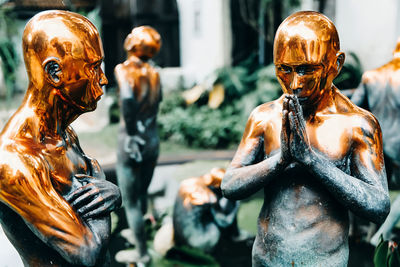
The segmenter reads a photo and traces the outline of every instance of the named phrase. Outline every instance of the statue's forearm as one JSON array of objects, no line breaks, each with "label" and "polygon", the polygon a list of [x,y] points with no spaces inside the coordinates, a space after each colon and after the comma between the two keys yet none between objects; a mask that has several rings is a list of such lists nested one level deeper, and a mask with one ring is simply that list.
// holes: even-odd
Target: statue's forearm
[{"label": "statue's forearm", "polygon": [[251,195],[259,190],[264,187],[279,174],[284,170],[285,166],[281,162],[281,153],[278,153],[273,156],[266,159],[256,164],[237,168],[228,169],[222,181],[221,188],[224,196],[230,199],[243,199]]},{"label": "statue's forearm", "polygon": [[123,99],[122,100],[122,106],[121,106],[123,118],[125,122],[125,125],[127,133],[132,136],[136,134],[137,132],[137,121],[136,121],[138,109],[138,105],[137,101],[133,98],[125,98]]},{"label": "statue's forearm", "polygon": [[99,217],[93,219],[93,218],[86,219],[85,222],[92,232],[96,241],[97,242],[102,245],[102,250],[107,247],[108,242],[111,231],[111,220],[110,215],[108,215]]},{"label": "statue's forearm", "polygon": [[[306,166],[315,177],[323,183],[329,192],[341,203],[356,214],[377,223],[382,222],[386,217],[390,208],[390,202],[387,191],[384,188],[380,183],[374,184],[365,182],[357,178],[347,174],[334,165],[333,163],[319,155],[315,155],[312,161]],[[364,175],[371,175],[373,174],[367,173]],[[370,180],[377,181],[377,179],[372,179]]]}]

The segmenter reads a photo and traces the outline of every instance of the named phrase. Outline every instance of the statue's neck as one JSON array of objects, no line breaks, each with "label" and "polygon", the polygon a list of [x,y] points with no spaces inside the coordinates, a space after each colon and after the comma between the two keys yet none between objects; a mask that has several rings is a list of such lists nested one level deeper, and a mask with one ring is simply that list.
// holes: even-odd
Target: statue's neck
[{"label": "statue's neck", "polygon": [[146,60],[137,56],[133,53],[132,52],[128,52],[127,55],[127,60],[132,61],[133,61],[141,63],[145,63],[149,60]]},{"label": "statue's neck", "polygon": [[54,88],[47,88],[37,89],[31,86],[30,87],[27,92],[20,110],[29,110],[28,115],[33,117],[34,121],[36,121],[37,129],[32,129],[32,131],[36,131],[38,136],[62,136],[66,129],[79,115],[76,108],[72,107],[62,100]]},{"label": "statue's neck", "polygon": [[309,118],[313,117],[318,113],[323,113],[333,108],[334,106],[334,92],[337,88],[332,84],[329,89],[326,89],[322,95],[317,99],[316,99],[314,103],[308,103],[304,105],[302,105],[303,113],[303,114],[305,118]]}]

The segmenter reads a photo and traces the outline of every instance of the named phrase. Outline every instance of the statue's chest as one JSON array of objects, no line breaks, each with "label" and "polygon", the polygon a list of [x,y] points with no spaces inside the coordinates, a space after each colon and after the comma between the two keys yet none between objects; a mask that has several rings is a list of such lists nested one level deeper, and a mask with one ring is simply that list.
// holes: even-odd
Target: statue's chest
[{"label": "statue's chest", "polygon": [[340,160],[346,157],[349,153],[351,149],[352,141],[352,127],[347,121],[340,118],[340,115],[339,118],[328,118],[323,122],[317,125],[310,125],[307,127],[307,131],[309,134],[309,138],[311,146],[332,160]]},{"label": "statue's chest", "polygon": [[71,186],[76,174],[83,174],[90,175],[90,164],[85,158],[83,154],[74,146],[69,145],[65,147],[54,147],[50,146],[44,154],[45,158],[49,165],[50,174],[52,181],[53,185],[59,193],[62,193],[69,190]]},{"label": "statue's chest", "polygon": [[[310,144],[315,151],[327,157],[333,161],[341,161],[347,157],[351,149],[352,141],[352,127],[351,123],[340,115],[336,115],[334,116],[326,116],[322,119],[319,119],[317,122],[307,123],[306,128],[307,136]],[[273,125],[269,125],[265,131],[264,138],[264,149],[266,156],[269,156],[281,147],[280,137],[282,124],[276,123]]]}]

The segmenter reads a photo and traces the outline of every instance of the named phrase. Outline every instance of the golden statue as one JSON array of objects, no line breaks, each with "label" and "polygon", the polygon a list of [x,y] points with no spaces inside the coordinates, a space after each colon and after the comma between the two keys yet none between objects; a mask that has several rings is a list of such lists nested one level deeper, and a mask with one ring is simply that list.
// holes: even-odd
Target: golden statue
[{"label": "golden statue", "polygon": [[137,247],[135,251],[129,250],[119,252],[116,257],[119,261],[148,263],[150,259],[147,250],[143,216],[147,209],[147,190],[152,178],[159,152],[159,139],[157,129],[156,118],[161,97],[161,91],[159,75],[156,69],[148,62],[159,50],[161,46],[161,38],[156,30],[148,26],[142,26],[133,29],[131,33],[126,37],[124,48],[127,52],[127,60],[115,67],[115,75],[118,83],[121,112],[121,125],[118,139],[117,168],[117,176],[123,199],[126,216],[130,229],[127,240]]},{"label": "golden statue", "polygon": [[243,199],[262,189],[264,190],[264,204],[260,213],[258,223],[258,232],[253,247],[253,266],[347,266],[349,251],[348,247],[349,211],[376,223],[382,222],[388,214],[390,205],[382,149],[382,136],[379,124],[372,114],[356,106],[331,83],[343,67],[345,56],[340,50],[338,34],[334,25],[328,18],[318,12],[304,11],[293,14],[283,21],[276,33],[274,44],[274,63],[276,67],[276,75],[284,93],[279,99],[259,106],[251,113],[239,147],[223,179],[221,187],[225,197],[233,199]]},{"label": "golden statue", "polygon": [[78,139],[70,124],[82,113],[94,110],[97,102],[103,93],[101,86],[106,85],[107,80],[100,66],[104,56],[102,45],[97,29],[87,18],[75,13],[64,11],[49,11],[39,13],[28,22],[23,33],[23,53],[29,80],[29,85],[24,99],[20,107],[7,123],[0,135],[0,220],[7,237],[16,248],[26,266],[108,266],[107,246],[110,235],[110,212],[121,205],[121,200],[118,188],[106,180],[103,172],[97,161],[86,156],[80,147]]}]

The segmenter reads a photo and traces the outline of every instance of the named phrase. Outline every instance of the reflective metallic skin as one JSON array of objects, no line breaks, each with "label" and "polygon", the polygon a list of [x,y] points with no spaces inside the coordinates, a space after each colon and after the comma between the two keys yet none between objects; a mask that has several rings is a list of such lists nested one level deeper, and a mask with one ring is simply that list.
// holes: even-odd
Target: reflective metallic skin
[{"label": "reflective metallic skin", "polygon": [[86,156],[80,146],[77,136],[69,125],[82,113],[94,110],[103,92],[101,86],[107,84],[107,80],[100,67],[104,56],[101,42],[98,32],[92,23],[81,15],[64,11],[49,11],[39,13],[28,22],[23,33],[23,53],[30,83],[22,104],[3,129],[0,136],[0,220],[5,233],[16,248],[26,266],[107,266],[107,246],[110,233],[110,212],[121,205],[120,192],[116,186],[105,180],[104,174],[97,161]]},{"label": "reflective metallic skin", "polygon": [[186,207],[190,207],[192,205],[203,205],[207,203],[216,203],[217,199],[216,195],[209,187],[219,188],[223,177],[225,173],[225,169],[214,168],[209,173],[199,177],[191,178],[185,180],[181,183],[178,194],[183,201],[183,205]]},{"label": "reflective metallic skin", "polygon": [[260,213],[258,223],[258,232],[253,248],[253,266],[347,266],[348,256],[348,210],[371,221],[382,222],[387,215],[390,207],[382,149],[382,136],[379,124],[372,114],[359,108],[338,91],[332,82],[340,71],[344,61],[344,54],[340,51],[338,35],[334,25],[328,18],[318,12],[304,11],[289,16],[280,26],[277,31],[274,44],[274,63],[276,67],[276,75],[284,93],[279,99],[259,106],[251,113],[239,147],[223,179],[221,187],[226,198],[239,199],[245,198],[264,188],[264,204]]},{"label": "reflective metallic skin", "polygon": [[115,67],[115,76],[118,82],[121,113],[121,125],[118,138],[117,171],[118,182],[121,189],[128,223],[133,235],[130,239],[136,240],[135,244],[139,257],[136,261],[145,263],[150,260],[147,250],[143,216],[147,209],[147,189],[150,183],[159,153],[159,140],[156,122],[156,118],[161,97],[161,91],[159,75],[156,69],[147,61],[159,51],[161,44],[161,38],[156,30],[148,26],[142,26],[133,29],[125,40],[124,47],[127,52],[127,60]]}]

